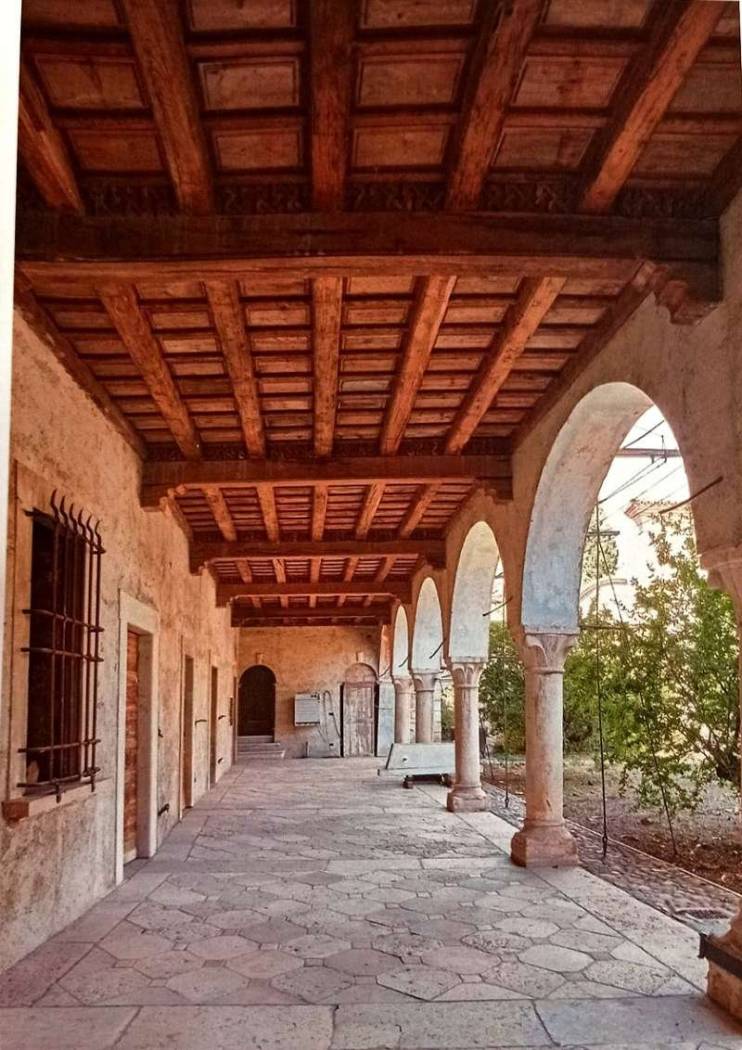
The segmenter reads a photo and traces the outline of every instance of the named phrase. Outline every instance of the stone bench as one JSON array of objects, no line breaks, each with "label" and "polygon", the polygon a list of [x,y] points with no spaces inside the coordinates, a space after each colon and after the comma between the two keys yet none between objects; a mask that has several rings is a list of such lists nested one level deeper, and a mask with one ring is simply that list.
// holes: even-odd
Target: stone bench
[{"label": "stone bench", "polygon": [[455,767],[455,752],[453,743],[394,743],[391,748],[384,767],[378,770],[378,775],[387,778],[398,778],[401,774],[406,787],[411,786],[413,778],[437,778],[444,779],[453,775]]}]

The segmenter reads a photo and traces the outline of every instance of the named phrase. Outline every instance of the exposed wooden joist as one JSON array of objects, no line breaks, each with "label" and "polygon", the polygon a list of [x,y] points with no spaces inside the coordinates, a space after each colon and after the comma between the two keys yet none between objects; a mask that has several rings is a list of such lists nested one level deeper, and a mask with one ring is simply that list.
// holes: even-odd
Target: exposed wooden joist
[{"label": "exposed wooden joist", "polygon": [[[359,563],[360,558],[356,555],[347,558],[343,574],[343,579],[346,583],[350,583],[353,579]],[[344,605],[346,598],[345,594],[338,597],[338,606],[342,607]]]},{"label": "exposed wooden joist", "polygon": [[81,214],[85,210],[65,140],[53,121],[42,93],[27,62],[22,61],[20,72],[20,87],[18,123],[18,143],[19,151],[27,170],[42,198],[49,207]]},{"label": "exposed wooden joist", "polygon": [[375,582],[378,584],[384,582],[396,563],[396,556],[392,555],[388,555],[382,559],[382,563],[374,578]]},{"label": "exposed wooden joist", "polygon": [[322,211],[339,211],[344,207],[345,182],[350,146],[350,127],[353,75],[353,47],[355,24],[355,9],[353,4],[334,0],[312,0],[308,7],[310,43],[310,129],[313,208]]},{"label": "exposed wooden joist", "polygon": [[265,530],[268,540],[274,543],[278,541],[280,536],[280,528],[278,515],[273,487],[267,484],[257,484],[256,489],[258,498],[264,523]]},{"label": "exposed wooden joist", "polygon": [[317,456],[328,456],[332,452],[337,406],[337,394],[342,314],[343,280],[339,278],[318,277],[312,283],[314,430],[314,449]]},{"label": "exposed wooden joist", "polygon": [[516,361],[564,286],[565,278],[545,277],[541,279],[527,279],[522,285],[515,303],[508,308],[502,327],[493,340],[481,363],[478,373],[465,396],[446,437],[445,449],[447,453],[460,452],[466,445],[508,377]]},{"label": "exposed wooden joist", "polygon": [[577,353],[561,372],[558,378],[551,383],[516,432],[515,445],[521,444],[568,390],[581,374],[597,356],[610,339],[616,334],[647,297],[657,287],[655,270],[651,265],[644,265],[638,272],[634,279],[581,344]]},{"label": "exposed wooden joist", "polygon": [[213,211],[213,192],[206,140],[201,123],[198,103],[183,38],[180,5],[173,0],[122,0],[140,69],[152,104],[152,108],[178,202],[183,210],[192,214],[207,214]]},{"label": "exposed wooden joist", "polygon": [[423,485],[413,497],[400,527],[399,532],[400,537],[408,537],[414,532],[428,508],[436,496],[440,487],[438,483]]},{"label": "exposed wooden joist", "polygon": [[[236,563],[238,571],[243,582],[250,585],[253,581],[253,578],[248,559],[237,559]],[[260,608],[260,599],[254,596],[249,599],[253,608]]]},{"label": "exposed wooden joist", "polygon": [[358,520],[356,526],[355,534],[358,539],[366,539],[374,518],[384,494],[385,486],[381,481],[370,485],[367,490]]},{"label": "exposed wooden joist", "polygon": [[615,92],[617,103],[612,122],[603,135],[599,135],[585,162],[584,184],[580,204],[581,212],[598,213],[609,210],[703,47],[707,44],[727,6],[705,0],[664,0],[654,6],[656,13],[647,46],[629,65]]},{"label": "exposed wooden joist", "polygon": [[311,537],[313,541],[318,542],[323,538],[329,494],[327,485],[322,484],[318,484],[313,490],[312,520],[311,525]]},{"label": "exposed wooden joist", "polygon": [[200,440],[186,405],[182,399],[158,343],[140,306],[134,286],[118,284],[101,286],[98,293],[107,312],[134,363],[139,370],[152,398],[171,432],[183,456],[190,460],[198,460],[201,455]]},{"label": "exposed wooden joist", "polygon": [[252,275],[313,276],[426,274],[518,274],[531,277],[555,272],[571,278],[631,279],[641,258],[684,268],[690,274],[698,263],[703,274],[718,264],[718,223],[712,220],[652,220],[605,216],[459,214],[387,213],[294,214],[234,216],[91,217],[20,211],[17,240],[18,265],[31,279],[53,280],[80,294],[104,281],[248,279]]},{"label": "exposed wooden joist", "polygon": [[226,369],[231,381],[246,448],[251,456],[264,457],[266,452],[265,438],[251,347],[239,294],[237,281],[205,281],[204,285],[224,358]]},{"label": "exposed wooden joist", "polygon": [[218,487],[212,486],[204,489],[204,494],[216,522],[225,540],[233,542],[237,540],[237,531],[222,491]]},{"label": "exposed wooden joist", "polygon": [[446,207],[457,212],[476,209],[491,165],[493,152],[499,143],[508,110],[514,96],[525,56],[544,9],[544,0],[518,0],[518,3],[491,3],[484,5],[484,24],[480,27],[469,68],[469,77],[465,89],[460,123],[452,142],[450,171],[446,193]]},{"label": "exposed wooden joist", "polygon": [[379,445],[382,455],[392,455],[398,450],[444,317],[457,278],[448,276],[431,276],[418,279],[414,305],[412,309],[400,363],[394,382],[394,387],[385,413]]},{"label": "exposed wooden joist", "polygon": [[[274,558],[272,561],[274,574],[276,582],[277,588],[280,592],[282,586],[286,584],[286,574],[284,561],[280,558]],[[280,603],[283,608],[288,608],[288,599],[285,594],[280,594]]]},{"label": "exposed wooden joist", "polygon": [[369,485],[379,482],[414,484],[459,480],[480,480],[507,485],[511,477],[510,457],[506,455],[412,455],[341,458],[329,460],[203,460],[196,463],[168,460],[146,462],[143,467],[142,506],[157,507],[162,499],[173,493],[210,485],[220,485],[232,488],[258,487],[265,494],[272,494],[272,485],[299,487],[359,484]]},{"label": "exposed wooden joist", "polygon": [[402,601],[410,601],[410,584],[379,585],[371,581],[326,581],[318,583],[292,581],[275,584],[268,582],[238,583],[219,583],[217,590],[217,603],[224,606],[231,601],[254,596],[263,598],[267,597],[328,596],[348,597],[387,596],[394,597]]},{"label": "exposed wooden joist", "polygon": [[387,557],[413,557],[422,556],[432,561],[439,561],[445,555],[445,545],[442,539],[417,539],[401,538],[365,541],[350,538],[342,540],[324,540],[318,543],[308,540],[284,540],[273,542],[253,539],[241,540],[235,542],[194,540],[190,550],[191,569],[195,572],[205,565],[215,561],[249,558],[314,558]]},{"label": "exposed wooden joist", "polygon": [[15,304],[33,332],[53,354],[70,376],[89,397],[108,421],[140,457],[145,456],[145,445],[138,433],[85,362],[81,360],[71,342],[57,327],[53,320],[40,304],[23,277],[18,275],[15,284]]}]

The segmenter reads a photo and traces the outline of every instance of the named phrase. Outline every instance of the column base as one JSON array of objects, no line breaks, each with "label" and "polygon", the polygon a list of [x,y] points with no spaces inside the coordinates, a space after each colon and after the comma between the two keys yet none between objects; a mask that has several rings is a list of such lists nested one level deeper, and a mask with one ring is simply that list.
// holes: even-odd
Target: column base
[{"label": "column base", "polygon": [[[707,990],[708,997],[737,1020],[742,1020],[742,977],[709,959]],[[742,968],[742,911],[733,921],[731,930],[721,937],[711,939],[729,958],[730,968]]]},{"label": "column base", "polygon": [[579,865],[579,858],[574,838],[564,825],[541,825],[527,826],[515,834],[511,841],[511,860],[522,867],[569,867]]},{"label": "column base", "polygon": [[486,793],[479,787],[455,787],[447,794],[447,809],[451,812],[479,812],[488,809],[488,802]]}]

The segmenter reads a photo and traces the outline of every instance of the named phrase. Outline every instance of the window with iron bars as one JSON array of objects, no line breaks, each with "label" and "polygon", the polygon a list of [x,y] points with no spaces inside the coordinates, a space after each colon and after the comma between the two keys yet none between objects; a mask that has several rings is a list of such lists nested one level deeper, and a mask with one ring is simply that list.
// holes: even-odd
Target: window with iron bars
[{"label": "window with iron bars", "polygon": [[90,517],[65,506],[64,498],[57,504],[55,491],[51,500],[51,515],[35,510],[29,512],[32,522],[31,606],[23,611],[29,616],[28,673],[28,709],[26,746],[20,750],[26,756],[26,779],[18,785],[30,793],[56,792],[58,798],[66,785],[85,780],[95,789],[96,766],[96,715],[100,657],[100,589],[103,548],[97,524],[92,526]]}]

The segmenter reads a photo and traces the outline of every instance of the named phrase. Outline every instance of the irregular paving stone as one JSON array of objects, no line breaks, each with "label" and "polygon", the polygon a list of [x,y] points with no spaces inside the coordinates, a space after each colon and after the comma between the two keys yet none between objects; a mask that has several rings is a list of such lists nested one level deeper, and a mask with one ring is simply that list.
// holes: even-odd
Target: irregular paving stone
[{"label": "irregular paving stone", "polygon": [[410,928],[413,932],[428,936],[446,943],[455,942],[472,932],[474,926],[458,922],[450,921],[443,919],[426,919],[415,922]]},{"label": "irregular paving stone", "polygon": [[563,930],[550,937],[551,942],[561,946],[589,952],[609,952],[619,944],[620,940],[617,936],[613,936],[581,930]]},{"label": "irregular paving stone", "polygon": [[301,959],[276,950],[262,950],[242,955],[229,961],[228,966],[232,969],[247,977],[269,980],[280,975],[300,968],[303,964]]},{"label": "irregular paving stone", "polygon": [[80,1002],[86,1005],[96,1005],[108,1003],[123,996],[128,997],[130,1002],[136,1003],[138,994],[149,988],[149,980],[141,973],[132,968],[115,966],[112,957],[100,950],[94,949],[60,980],[60,985]]},{"label": "irregular paving stone", "polygon": [[237,935],[221,935],[203,939],[192,943],[189,951],[202,959],[211,960],[230,960],[245,954],[256,947],[255,943]]},{"label": "irregular paving stone", "polygon": [[397,965],[397,960],[381,952],[370,949],[351,949],[329,956],[325,958],[325,965],[342,972],[357,976],[375,976],[393,968]]},{"label": "irregular paving stone", "polygon": [[329,1001],[333,995],[345,988],[349,987],[352,982],[344,975],[321,966],[314,966],[293,972],[280,975],[272,981],[273,986],[298,996],[310,1002]]},{"label": "irregular paving stone", "polygon": [[193,1003],[208,1003],[224,997],[225,993],[235,992],[244,987],[244,979],[232,970],[221,967],[205,967],[199,970],[181,974],[169,979],[167,983],[168,987]]},{"label": "irregular paving stone", "polygon": [[300,927],[278,919],[249,927],[244,930],[245,935],[250,939],[260,944],[270,944],[281,943],[295,939],[303,935],[305,931]]},{"label": "irregular paving stone", "polygon": [[437,998],[440,994],[459,984],[458,978],[450,972],[424,965],[416,965],[404,967],[382,975],[378,978],[378,983],[382,985],[418,999],[429,1000]]},{"label": "irregular paving stone", "polygon": [[315,958],[320,959],[350,948],[350,943],[322,933],[316,933],[306,935],[283,943],[283,950],[308,959]]},{"label": "irregular paving stone", "polygon": [[593,961],[590,956],[575,950],[547,944],[538,944],[521,953],[520,959],[525,963],[555,972],[566,973],[576,972],[583,969]]},{"label": "irregular paving stone", "polygon": [[481,974],[492,966],[492,956],[473,947],[461,946],[459,947],[445,947],[425,953],[422,958],[423,963],[459,974]]},{"label": "irregular paving stone", "polygon": [[128,916],[128,922],[150,930],[165,931],[171,927],[178,926],[192,921],[192,917],[187,911],[177,908],[171,908],[157,904],[153,904],[148,901],[136,907]]},{"label": "irregular paving stone", "polygon": [[171,942],[158,934],[146,933],[143,928],[125,922],[120,924],[101,941],[100,947],[113,956],[120,959],[133,960],[142,959],[168,951],[171,947]]},{"label": "irregular paving stone", "polygon": [[509,917],[497,923],[495,928],[511,933],[534,939],[546,938],[559,932],[559,927],[550,922],[533,918],[517,917]]},{"label": "irregular paving stone", "polygon": [[528,948],[531,942],[519,935],[497,930],[479,932],[463,937],[463,943],[496,955],[507,954],[516,954]]},{"label": "irregular paving stone", "polygon": [[201,967],[203,960],[187,950],[176,950],[166,952],[134,962],[133,967],[150,978],[162,978],[166,979],[175,975],[197,969]]},{"label": "irregular paving stone", "polygon": [[652,995],[658,991],[670,976],[670,971],[656,964],[653,968],[619,960],[595,962],[583,973],[586,979],[609,985],[645,995]]},{"label": "irregular paving stone", "polygon": [[75,965],[89,950],[89,944],[72,944],[53,940],[43,945],[0,976],[0,1006],[18,1006],[29,1005],[39,999],[55,982]]},{"label": "irregular paving stone", "polygon": [[301,1006],[234,1006],[230,1007],[205,1007],[147,1008],[141,1010],[117,1046],[117,1050],[164,1050],[202,1050],[207,1047],[211,1050],[329,1050],[332,1034],[332,1013],[329,1008]]},{"label": "irregular paving stone", "polygon": [[403,957],[413,955],[418,955],[441,948],[442,942],[435,939],[411,932],[403,933],[389,933],[378,936],[372,941],[372,947],[380,951],[396,956]]},{"label": "irregular paving stone", "polygon": [[484,981],[508,988],[525,996],[533,998],[540,998],[549,995],[564,983],[564,979],[562,975],[532,966],[514,959],[508,959],[497,963],[483,974]]},{"label": "irregular paving stone", "polygon": [[249,926],[254,926],[260,923],[262,916],[257,912],[251,909],[232,909],[230,910],[217,910],[210,914],[208,918],[209,924],[224,929],[243,929]]},{"label": "irregular paving stone", "polygon": [[16,1008],[3,1010],[2,1021],[2,1050],[31,1050],[36,1047],[57,1050],[80,1050],[82,1031],[84,1035],[85,1050],[109,1050],[136,1014],[136,1010],[122,1007],[100,1007],[94,1010],[77,1007],[66,1007],[62,1009],[34,1007],[34,1009]]}]

